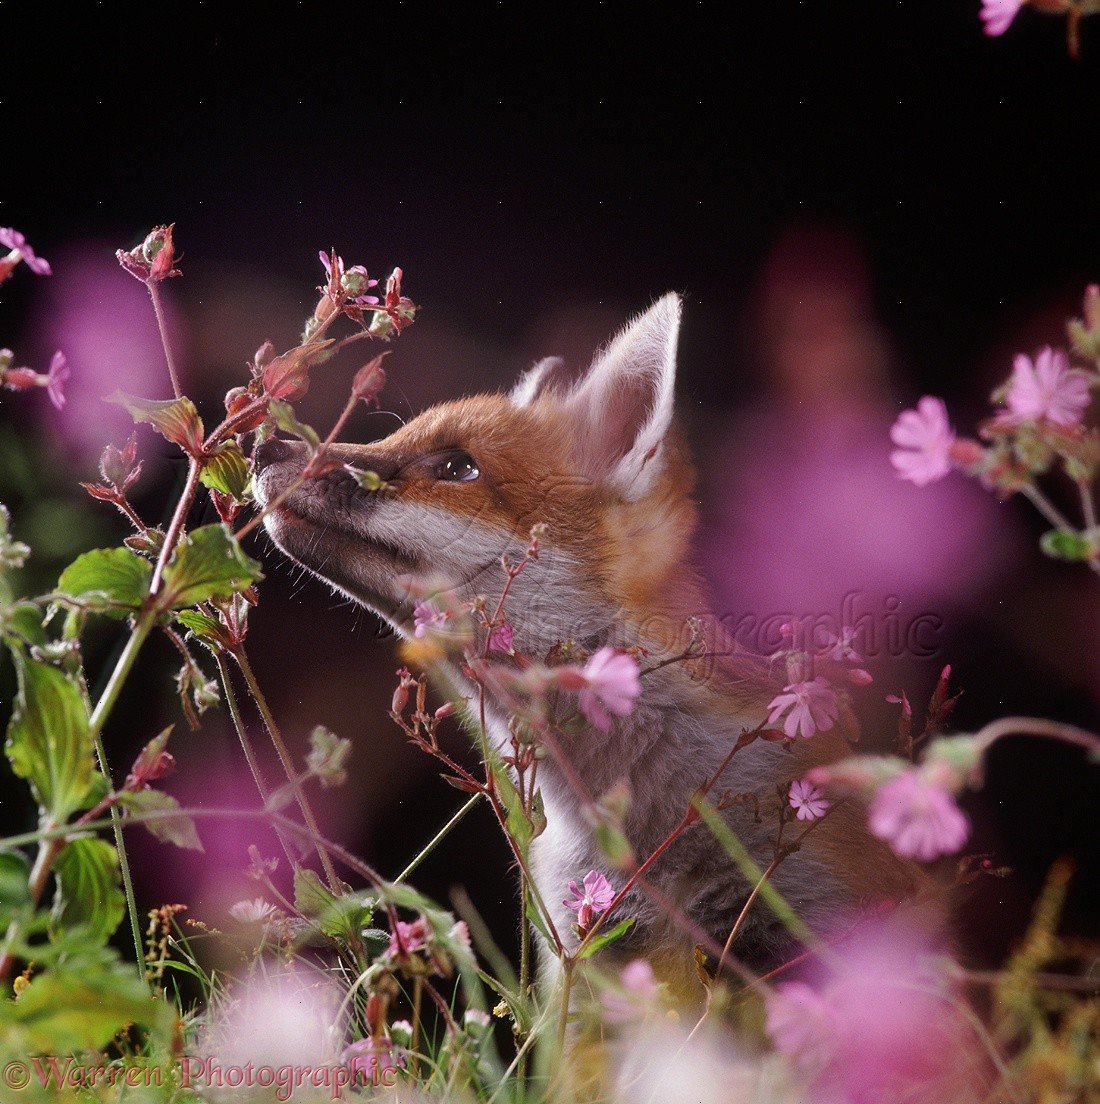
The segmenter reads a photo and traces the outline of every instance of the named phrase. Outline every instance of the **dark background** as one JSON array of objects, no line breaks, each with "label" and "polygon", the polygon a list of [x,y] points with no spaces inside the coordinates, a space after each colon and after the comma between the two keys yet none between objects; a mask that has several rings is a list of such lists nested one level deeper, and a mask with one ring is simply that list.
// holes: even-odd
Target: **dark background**
[{"label": "dark background", "polygon": [[[681,405],[703,467],[704,534],[730,533],[729,557],[742,556],[727,485],[729,436],[780,411],[756,458],[765,469],[806,443],[798,422],[845,391],[844,370],[817,393],[782,373],[785,312],[845,290],[844,332],[871,331],[878,365],[849,386],[880,422],[864,446],[887,463],[886,429],[897,410],[928,390],[945,396],[960,427],[973,423],[1016,351],[1059,340],[1087,282],[1098,278],[1096,168],[1100,19],[1084,25],[1082,62],[1067,59],[1062,22],[1024,12],[1003,40],[982,37],[975,3],[875,2],[560,6],[541,19],[510,6],[398,4],[267,7],[164,3],[142,13],[76,3],[46,17],[37,6],[4,4],[0,20],[22,19],[0,92],[0,224],[19,226],[58,273],[48,282],[20,273],[2,291],[0,340],[34,363],[63,343],[74,365],[74,398],[62,422],[41,402],[3,395],[1,492],[37,553],[31,580],[44,590],[74,552],[119,539],[115,518],[75,497],[74,481],[93,477],[95,443],[127,432],[116,410],[79,397],[81,368],[96,387],[163,395],[166,383],[142,287],[118,272],[111,254],[160,222],[175,221],[185,278],[166,285],[186,384],[211,420],[263,338],[291,345],[313,301],[318,249],[333,247],[378,275],[399,263],[423,314],[389,359],[388,407],[402,415],[458,393],[503,385],[540,354],[564,352],[580,360],[630,314],[670,287],[688,294],[681,354]],[[260,538],[268,581],[252,627],[252,659],[294,744],[319,720],[356,741],[352,783],[323,801],[324,827],[393,875],[458,802],[384,716],[396,658],[374,621],[295,572]],[[966,561],[997,563],[965,588],[940,587],[914,596],[944,618],[932,655],[880,657],[868,740],[882,744],[893,721],[880,696],[904,680],[915,703],[925,700],[944,661],[966,689],[956,718],[964,729],[1014,711],[1098,724],[1100,588],[1083,570],[1045,562],[1034,547],[1042,527],[1014,502],[966,546]],[[994,754],[987,793],[973,802],[977,842],[1017,869],[1013,878],[979,887],[973,927],[984,952],[994,959],[1016,934],[1051,858],[1068,849],[1082,863],[1068,923],[1092,928],[1086,900],[1096,791],[1078,754],[1017,741]],[[240,875],[246,844],[263,833],[205,827],[205,861],[135,839],[141,901],[188,900],[194,917],[223,924],[226,905],[252,891]],[[487,819],[474,815],[421,871],[419,885],[443,899],[461,881],[508,943],[512,881],[505,853]],[[177,726],[175,791],[185,802],[251,802],[234,739],[219,712],[195,735]],[[171,699],[172,652],[155,641],[107,737],[119,775],[136,747],[179,713]],[[180,468],[151,434],[141,436],[148,466],[138,504],[156,519]],[[301,412],[319,427],[331,423],[356,365],[348,360],[316,383]],[[917,495],[904,499],[907,521],[934,543],[940,536]],[[21,828],[30,812],[8,779],[0,812]],[[89,641],[90,670],[102,669],[116,644],[108,630]],[[393,418],[362,413],[350,427],[353,437],[388,432]],[[743,593],[717,579],[718,600]]]}]

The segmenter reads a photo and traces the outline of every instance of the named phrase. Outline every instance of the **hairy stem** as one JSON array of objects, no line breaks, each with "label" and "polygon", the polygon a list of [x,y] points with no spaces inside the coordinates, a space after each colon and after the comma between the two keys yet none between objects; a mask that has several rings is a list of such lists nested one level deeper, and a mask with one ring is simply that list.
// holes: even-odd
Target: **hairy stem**
[{"label": "hairy stem", "polygon": [[395,882],[405,882],[411,875],[432,852],[436,847],[483,797],[483,793],[477,793],[470,797],[468,801],[460,808],[397,876]]},{"label": "hairy stem", "polygon": [[170,522],[166,536],[155,566],[149,592],[154,595],[159,591],[165,569],[181,536],[186,519],[199,485],[202,468],[201,462],[190,456],[188,471],[185,485]]},{"label": "hairy stem", "polygon": [[[297,802],[306,826],[315,837],[321,837],[315,816],[296,772],[289,751],[243,649],[239,647],[232,653],[242,673],[250,694],[255,702],[274,745],[288,779],[294,790]],[[343,890],[327,851],[318,843],[317,850],[326,878],[333,893],[338,896],[342,895]]]},{"label": "hairy stem", "polygon": [[149,279],[146,283],[151,299],[166,360],[173,391],[176,398],[180,398],[182,393],[173,355],[168,337],[166,321],[160,296],[159,287],[157,280]]}]

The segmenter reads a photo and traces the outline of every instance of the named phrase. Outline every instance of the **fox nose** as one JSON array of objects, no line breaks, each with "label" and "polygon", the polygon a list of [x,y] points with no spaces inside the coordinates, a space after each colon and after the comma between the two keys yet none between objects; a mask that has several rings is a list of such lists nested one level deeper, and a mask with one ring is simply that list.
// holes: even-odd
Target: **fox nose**
[{"label": "fox nose", "polygon": [[255,469],[257,474],[270,465],[290,459],[295,454],[295,446],[290,442],[275,438],[270,438],[261,444],[255,451]]}]

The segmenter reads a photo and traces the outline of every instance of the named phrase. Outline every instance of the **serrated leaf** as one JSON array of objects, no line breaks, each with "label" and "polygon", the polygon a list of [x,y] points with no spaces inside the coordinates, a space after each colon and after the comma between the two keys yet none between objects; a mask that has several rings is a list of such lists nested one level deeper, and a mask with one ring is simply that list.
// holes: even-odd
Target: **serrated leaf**
[{"label": "serrated leaf", "polygon": [[250,476],[249,465],[237,441],[231,440],[220,445],[216,451],[210,455],[201,472],[200,479],[205,486],[231,496],[238,501],[243,500],[248,492]]},{"label": "serrated leaf", "polygon": [[14,772],[29,782],[38,803],[56,823],[61,823],[80,805],[88,789],[93,769],[93,750],[86,704],[76,685],[57,669],[30,659],[17,650],[13,652],[19,677],[19,691],[7,734],[6,750]]},{"label": "serrated leaf", "polygon": [[338,898],[322,883],[316,872],[300,866],[294,873],[294,904],[296,909],[305,916],[315,919],[319,917],[335,903]]},{"label": "serrated leaf", "polygon": [[278,428],[304,441],[309,447],[311,452],[316,451],[320,443],[319,436],[313,428],[299,421],[290,403],[274,400],[269,403],[269,413]]},{"label": "serrated leaf", "polygon": [[150,424],[163,436],[194,456],[201,452],[204,436],[203,422],[193,402],[187,397],[170,400],[150,400],[128,395],[117,390],[107,401],[123,406],[131,415],[135,422],[145,422]]},{"label": "serrated leaf", "polygon": [[259,564],[246,555],[226,525],[214,524],[191,531],[178,546],[164,573],[164,587],[159,598],[166,608],[178,608],[195,605],[205,601],[224,601],[263,577]]},{"label": "serrated leaf", "polygon": [[140,608],[148,594],[153,569],[147,560],[126,548],[96,549],[82,554],[62,572],[57,585],[57,592],[78,600],[99,612],[114,617],[124,617]]},{"label": "serrated leaf", "polygon": [[[158,839],[187,850],[204,851],[193,819],[181,813],[177,816],[159,816],[143,821],[143,825]],[[127,793],[121,796],[120,803],[136,813],[153,811],[178,810],[179,804],[176,798],[162,791],[148,788]]]},{"label": "serrated leaf", "polygon": [[78,837],[70,841],[61,852],[54,867],[57,883],[52,918],[54,928],[84,927],[95,942],[104,944],[115,931],[125,914],[125,900],[121,891],[121,872],[116,848],[104,840],[92,837]]},{"label": "serrated leaf", "polygon": [[224,647],[228,645],[229,639],[225,626],[216,618],[196,610],[187,609],[179,611],[176,615],[176,620],[188,630],[192,635],[206,644]]},{"label": "serrated leaf", "polygon": [[587,943],[579,953],[579,958],[584,959],[590,958],[607,946],[622,938],[635,925],[635,918],[627,918],[615,925],[611,930],[602,932]]},{"label": "serrated leaf", "polygon": [[33,978],[17,1001],[0,1000],[0,1033],[10,1053],[62,1054],[105,1047],[126,1024],[137,1023],[154,1030],[164,1042],[171,1036],[176,1013],[170,1003],[151,995],[148,987],[134,972],[133,968],[117,962],[110,965],[77,963],[67,968],[61,965]]}]

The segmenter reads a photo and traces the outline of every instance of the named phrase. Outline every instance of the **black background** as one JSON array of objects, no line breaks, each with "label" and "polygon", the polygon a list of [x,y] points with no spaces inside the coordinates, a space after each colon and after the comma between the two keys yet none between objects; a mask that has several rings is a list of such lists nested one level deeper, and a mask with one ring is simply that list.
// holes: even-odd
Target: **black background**
[{"label": "black background", "polygon": [[[548,13],[522,6],[416,4],[259,6],[180,3],[122,12],[108,4],[0,5],[7,42],[0,88],[0,225],[17,225],[56,266],[73,242],[94,242],[105,269],[152,224],[175,220],[186,277],[166,286],[187,339],[186,380],[210,416],[262,338],[289,345],[309,309],[322,246],[381,271],[399,263],[423,315],[391,357],[389,403],[402,413],[463,390],[500,385],[557,339],[578,355],[668,287],[688,293],[680,392],[701,449],[716,425],[769,393],[754,351],[753,299],[770,250],[793,227],[839,228],[863,252],[873,313],[890,337],[898,366],[897,405],[929,390],[946,396],[962,422],[976,416],[1013,351],[1053,340],[1100,269],[1096,163],[1100,19],[1084,25],[1082,62],[1067,59],[1062,22],[1025,12],[1003,40],[982,37],[975,2],[560,5]],[[384,719],[395,661],[371,618],[334,602],[319,584],[304,584],[259,540],[269,579],[253,628],[253,659],[295,744],[318,719],[357,741],[353,782],[322,809],[326,827],[392,875],[455,804],[454,798]],[[927,696],[942,661],[952,659],[966,689],[957,719],[966,728],[1014,711],[1097,724],[1096,583],[1077,570],[1045,563],[1023,537],[1020,574],[1002,579],[953,625],[942,654],[915,671],[914,700]],[[1015,878],[984,891],[979,939],[994,958],[1014,935],[1050,859],[1066,848],[1083,860],[1094,831],[1095,794],[1075,753],[1014,743],[994,758],[987,796],[974,804],[979,841],[1018,868]],[[487,821],[473,817],[423,870],[421,885],[443,899],[456,881],[468,884],[507,942],[511,881],[506,856]],[[193,888],[201,863],[135,841],[143,901],[182,896],[207,921],[250,888],[238,878],[244,840],[236,839],[210,854],[235,890]],[[146,700],[127,700],[108,732],[117,767],[173,713],[167,648],[155,641],[142,662]],[[178,794],[217,802],[217,778],[241,756],[218,715],[198,735],[177,732]],[[48,413],[4,397],[4,418],[23,432],[42,484],[59,496],[91,470],[50,437]],[[46,357],[39,284],[22,274],[4,288],[0,337],[19,351]],[[141,502],[152,514],[179,473],[166,454],[150,470]],[[311,393],[302,410],[321,426],[341,405],[347,378]],[[1074,927],[1090,926],[1084,889],[1096,866],[1082,870],[1070,913]],[[90,642],[90,657],[104,663],[114,643],[107,632]],[[357,435],[386,432],[387,424],[364,414],[352,427]],[[2,804],[14,827],[28,812],[14,795]],[[81,547],[95,544],[107,522],[96,512]],[[2,489],[18,512],[21,493],[8,474]]]}]

